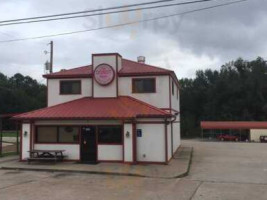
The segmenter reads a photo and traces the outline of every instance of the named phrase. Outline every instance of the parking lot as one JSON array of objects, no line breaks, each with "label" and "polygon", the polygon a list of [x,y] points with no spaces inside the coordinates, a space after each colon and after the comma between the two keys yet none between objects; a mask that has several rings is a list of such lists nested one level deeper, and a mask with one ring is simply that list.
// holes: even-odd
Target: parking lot
[{"label": "parking lot", "polygon": [[62,199],[66,200],[75,199],[135,199],[182,199],[180,200],[199,199],[211,200],[218,199],[249,199],[266,199],[267,195],[267,145],[256,143],[212,142],[203,142],[195,140],[184,140],[182,144],[193,146],[194,150],[192,163],[189,176],[179,179],[144,178],[121,176],[63,173],[16,171],[0,170],[0,200],[35,200],[52,199],[57,200]]}]

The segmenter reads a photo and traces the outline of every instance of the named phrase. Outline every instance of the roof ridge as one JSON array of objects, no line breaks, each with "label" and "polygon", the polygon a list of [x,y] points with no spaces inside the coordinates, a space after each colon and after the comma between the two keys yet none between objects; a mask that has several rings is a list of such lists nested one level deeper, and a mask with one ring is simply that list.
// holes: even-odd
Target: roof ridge
[{"label": "roof ridge", "polygon": [[156,66],[151,65],[144,63],[140,63],[136,61],[131,60],[123,58],[122,59],[124,60],[138,64],[147,66],[159,69],[168,71],[169,72],[173,72],[173,70],[171,70],[164,68]]},{"label": "roof ridge", "polygon": [[68,69],[61,69],[61,71],[55,72],[51,74],[54,74],[60,72],[63,70],[64,71],[76,70],[77,69],[86,67],[90,67],[93,65],[89,64],[91,65],[86,65],[72,68]]},{"label": "roof ridge", "polygon": [[27,112],[25,112],[21,114],[13,116],[12,118],[16,118],[22,116],[26,114],[30,114],[34,113],[38,111],[41,111],[45,109],[52,108],[58,106],[59,106],[70,103],[76,101],[87,98],[92,98],[90,97],[84,97],[76,99],[69,101],[65,102],[51,106],[42,108],[35,110]]},{"label": "roof ridge", "polygon": [[132,100],[147,106],[151,108],[164,114],[171,114],[159,108],[157,108],[157,107],[142,101],[133,97],[129,96],[118,96],[121,97],[127,97],[131,99],[132,99]]}]

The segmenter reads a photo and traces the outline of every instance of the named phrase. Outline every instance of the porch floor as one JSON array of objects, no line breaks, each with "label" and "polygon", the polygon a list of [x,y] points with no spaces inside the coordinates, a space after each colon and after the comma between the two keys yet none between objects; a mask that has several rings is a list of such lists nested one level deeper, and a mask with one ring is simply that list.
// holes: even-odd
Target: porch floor
[{"label": "porch floor", "polygon": [[128,164],[112,163],[101,163],[93,165],[94,164],[79,164],[75,162],[65,162],[53,164],[54,163],[35,163],[29,164],[26,162],[19,162],[17,157],[15,161],[14,158],[9,161],[2,162],[0,157],[0,168],[4,170],[6,169],[36,171],[64,172],[69,173],[80,173],[103,174],[129,176],[149,177],[154,178],[176,178],[186,176],[188,173],[190,166],[193,149],[192,147],[185,146],[181,146],[175,154],[173,158],[168,165],[144,164],[132,165]]}]

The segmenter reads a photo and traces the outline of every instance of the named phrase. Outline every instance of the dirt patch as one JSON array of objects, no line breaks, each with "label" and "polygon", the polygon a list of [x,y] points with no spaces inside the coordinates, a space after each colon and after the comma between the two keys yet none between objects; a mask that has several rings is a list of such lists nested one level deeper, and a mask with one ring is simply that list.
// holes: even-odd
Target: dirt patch
[{"label": "dirt patch", "polygon": [[14,144],[10,144],[12,145],[7,145],[3,146],[3,153],[14,152],[18,151],[17,150],[17,146]]}]

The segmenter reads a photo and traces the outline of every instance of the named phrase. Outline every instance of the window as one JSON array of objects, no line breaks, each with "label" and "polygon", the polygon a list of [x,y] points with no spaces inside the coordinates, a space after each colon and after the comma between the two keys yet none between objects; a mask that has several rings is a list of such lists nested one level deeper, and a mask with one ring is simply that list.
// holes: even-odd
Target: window
[{"label": "window", "polygon": [[122,127],[120,126],[99,126],[98,129],[98,142],[104,144],[122,144]]},{"label": "window", "polygon": [[36,142],[39,143],[78,143],[79,139],[79,127],[74,127],[70,126],[62,127],[52,126],[54,127],[45,126],[41,126],[43,127],[37,127],[36,130]]},{"label": "window", "polygon": [[177,87],[177,101],[179,98],[179,89]]},{"label": "window", "polygon": [[156,89],[155,78],[146,78],[144,79],[133,79],[132,82],[132,92],[135,93],[155,93],[156,91]]},{"label": "window", "polygon": [[45,143],[56,143],[57,141],[57,127],[37,127],[36,136],[36,142]]},{"label": "window", "polygon": [[172,95],[174,95],[174,82],[172,80]]},{"label": "window", "polygon": [[79,80],[75,81],[60,81],[60,94],[81,94],[81,81]]},{"label": "window", "polygon": [[68,126],[66,127],[59,127],[59,133],[58,131],[59,137],[58,137],[59,139],[59,143],[73,143],[78,142],[79,129],[78,127],[74,127]]}]

